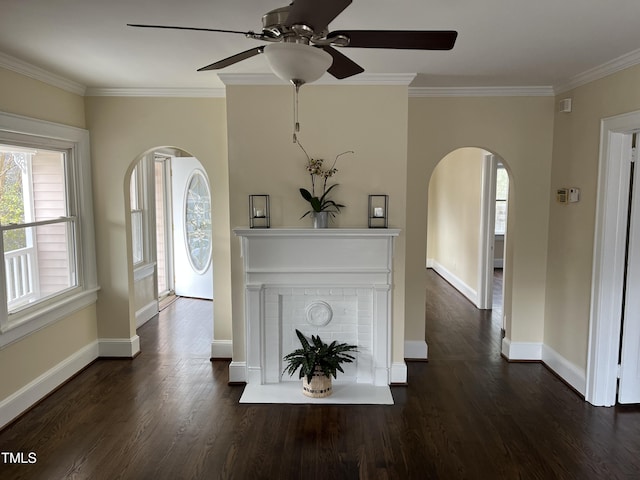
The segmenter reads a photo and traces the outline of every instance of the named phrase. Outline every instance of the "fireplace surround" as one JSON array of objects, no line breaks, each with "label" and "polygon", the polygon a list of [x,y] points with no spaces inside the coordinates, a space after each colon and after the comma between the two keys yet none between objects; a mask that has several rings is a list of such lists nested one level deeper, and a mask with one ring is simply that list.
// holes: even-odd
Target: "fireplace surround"
[{"label": "fireplace surround", "polygon": [[358,345],[357,362],[345,365],[345,373],[338,376],[339,381],[380,386],[391,384],[391,379],[393,240],[401,231],[397,229],[248,229],[238,228],[233,231],[240,238],[244,269],[244,279],[246,350],[246,363],[232,362],[230,369],[230,380],[243,381],[249,384],[275,384],[299,379],[281,375],[284,368],[282,357],[300,346],[294,329],[302,331],[306,336],[319,335],[326,342],[336,341]]}]

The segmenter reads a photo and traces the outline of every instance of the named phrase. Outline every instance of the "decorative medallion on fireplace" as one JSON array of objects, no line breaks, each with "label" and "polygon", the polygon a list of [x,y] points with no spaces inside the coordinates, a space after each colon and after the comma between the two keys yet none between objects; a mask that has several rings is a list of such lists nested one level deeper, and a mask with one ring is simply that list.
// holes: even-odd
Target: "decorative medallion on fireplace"
[{"label": "decorative medallion on fireplace", "polygon": [[311,325],[318,327],[322,327],[328,325],[331,321],[333,317],[333,311],[331,307],[327,302],[321,301],[315,301],[307,306],[306,311],[306,316],[307,322]]}]

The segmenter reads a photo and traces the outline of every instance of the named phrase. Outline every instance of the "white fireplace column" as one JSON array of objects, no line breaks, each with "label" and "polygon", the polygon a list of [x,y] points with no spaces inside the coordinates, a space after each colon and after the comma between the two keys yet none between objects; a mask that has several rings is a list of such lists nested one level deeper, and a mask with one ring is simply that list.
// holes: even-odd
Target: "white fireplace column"
[{"label": "white fireplace column", "polygon": [[235,229],[234,233],[241,238],[245,277],[246,364],[232,363],[230,375],[236,381],[259,384],[274,383],[297,379],[281,375],[284,367],[282,357],[300,346],[294,330],[299,329],[307,336],[318,335],[328,343],[334,340],[359,346],[356,363],[344,365],[345,373],[337,378],[341,381],[388,385],[391,378],[393,239],[401,231],[394,229]]}]

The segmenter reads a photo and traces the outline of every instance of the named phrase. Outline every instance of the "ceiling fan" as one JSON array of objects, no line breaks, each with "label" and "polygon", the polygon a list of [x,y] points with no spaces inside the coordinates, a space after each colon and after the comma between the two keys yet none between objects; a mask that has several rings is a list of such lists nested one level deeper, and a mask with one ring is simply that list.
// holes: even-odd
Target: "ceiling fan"
[{"label": "ceiling fan", "polygon": [[457,31],[348,30],[328,31],[328,24],[350,5],[353,0],[294,0],[290,5],[270,11],[262,17],[262,32],[256,32],[162,25],[127,24],[132,27],[156,28],[243,34],[248,38],[265,41],[270,44],[253,48],[228,57],[201,68],[197,71],[218,70],[263,53],[275,74],[299,88],[300,85],[317,80],[326,72],[338,79],[344,79],[363,72],[363,68],[333,47],[432,50],[449,50],[453,48],[457,35]]}]

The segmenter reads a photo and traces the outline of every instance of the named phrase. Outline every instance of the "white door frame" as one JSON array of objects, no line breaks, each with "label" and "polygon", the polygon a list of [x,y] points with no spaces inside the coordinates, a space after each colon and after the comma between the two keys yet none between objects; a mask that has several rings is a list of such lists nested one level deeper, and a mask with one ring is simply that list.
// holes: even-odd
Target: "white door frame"
[{"label": "white door frame", "polygon": [[622,309],[622,294],[624,275],[630,170],[627,165],[631,158],[632,133],[640,129],[640,111],[602,119],[601,126],[599,168],[592,279],[589,337],[586,379],[585,400],[597,406],[615,406],[618,372],[618,362]]},{"label": "white door frame", "polygon": [[497,166],[498,162],[496,156],[492,154],[484,155],[483,162],[482,173],[480,234],[479,251],[477,307],[480,309],[491,309],[493,300],[494,247],[495,239],[495,220],[496,186]]}]

